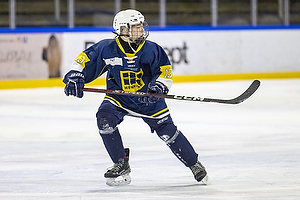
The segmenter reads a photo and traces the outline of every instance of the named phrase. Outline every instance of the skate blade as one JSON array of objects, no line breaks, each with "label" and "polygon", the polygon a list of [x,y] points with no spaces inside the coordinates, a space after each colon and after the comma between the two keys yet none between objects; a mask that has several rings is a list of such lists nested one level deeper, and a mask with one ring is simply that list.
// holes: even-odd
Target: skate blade
[{"label": "skate blade", "polygon": [[121,176],[120,176],[116,178],[107,178],[106,180],[106,184],[109,186],[122,186],[127,185],[131,183],[131,176],[130,178],[129,174]]},{"label": "skate blade", "polygon": [[210,180],[207,174],[201,181],[203,184],[208,185],[210,184]]}]

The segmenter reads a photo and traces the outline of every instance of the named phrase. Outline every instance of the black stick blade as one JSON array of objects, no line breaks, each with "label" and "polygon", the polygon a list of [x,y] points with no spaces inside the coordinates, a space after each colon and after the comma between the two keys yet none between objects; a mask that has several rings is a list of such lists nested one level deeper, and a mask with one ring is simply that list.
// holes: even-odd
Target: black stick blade
[{"label": "black stick blade", "polygon": [[260,81],[258,80],[254,80],[244,93],[243,93],[237,97],[232,99],[224,100],[226,99],[219,99],[205,98],[201,101],[208,102],[222,103],[229,104],[238,104],[244,101],[250,97],[258,88],[260,85]]}]

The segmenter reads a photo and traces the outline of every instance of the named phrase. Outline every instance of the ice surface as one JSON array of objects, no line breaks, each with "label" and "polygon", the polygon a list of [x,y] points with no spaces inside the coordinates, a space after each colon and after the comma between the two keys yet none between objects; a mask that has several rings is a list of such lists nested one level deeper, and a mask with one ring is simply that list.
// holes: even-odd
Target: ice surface
[{"label": "ice surface", "polygon": [[[112,164],[105,150],[97,130],[95,114],[104,94],[86,93],[83,99],[65,96],[62,88],[24,89],[20,90],[0,90],[0,200],[35,200],[46,199],[77,200],[112,199],[153,199],[157,200],[192,199],[243,199],[247,200],[272,199],[300,199],[300,79],[288,79],[286,80],[261,80],[261,86],[253,96],[239,105],[225,105],[212,103],[190,102],[175,100],[167,100],[174,122],[190,141],[199,155],[199,159],[207,168],[211,181],[210,185],[205,186],[196,182],[189,169],[183,166],[158,137],[150,132],[149,127],[140,119],[127,117],[119,127],[126,147],[131,147],[130,161],[132,170],[131,176],[132,182],[129,186],[119,187],[110,187],[105,184],[104,173]],[[239,95],[251,84],[250,80],[237,81],[207,82],[174,84],[170,91],[171,94],[221,98],[230,98]]]}]

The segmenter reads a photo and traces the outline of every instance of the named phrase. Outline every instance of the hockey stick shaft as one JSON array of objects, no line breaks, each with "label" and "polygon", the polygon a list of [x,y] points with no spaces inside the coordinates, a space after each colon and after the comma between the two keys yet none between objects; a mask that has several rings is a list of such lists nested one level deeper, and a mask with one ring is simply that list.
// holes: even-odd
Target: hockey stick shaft
[{"label": "hockey stick shaft", "polygon": [[228,104],[238,104],[249,98],[258,88],[260,85],[260,81],[258,80],[254,80],[250,86],[248,87],[246,91],[237,97],[232,99],[221,99],[209,98],[197,97],[183,96],[177,95],[159,94],[151,93],[137,92],[133,92],[118,90],[96,89],[98,88],[85,88],[82,90],[89,92],[93,92],[111,94],[121,95],[134,96],[139,96],[143,97],[148,96],[153,96],[159,98],[173,99],[180,100],[192,101],[209,102],[219,103]]}]

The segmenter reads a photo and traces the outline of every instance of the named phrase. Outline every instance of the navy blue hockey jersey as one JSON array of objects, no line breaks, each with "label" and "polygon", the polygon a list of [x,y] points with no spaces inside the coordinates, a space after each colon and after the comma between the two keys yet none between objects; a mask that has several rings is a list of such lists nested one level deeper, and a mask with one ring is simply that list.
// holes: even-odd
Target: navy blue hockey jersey
[{"label": "navy blue hockey jersey", "polygon": [[[138,47],[135,53],[126,53],[121,45],[118,37],[114,39],[105,39],[95,44],[82,52],[74,61],[73,66],[78,68],[79,64],[85,76],[85,83],[88,83],[94,80],[107,71],[106,79],[107,89],[112,90],[136,91],[147,92],[147,87],[149,82],[158,80],[170,88],[172,84],[172,68],[168,57],[162,47],[155,43],[147,40]],[[159,99],[157,103],[147,105],[138,101],[139,97],[133,96],[125,96],[121,95],[107,94],[104,99],[110,101],[114,104],[128,111],[128,113],[134,116],[151,117],[160,118],[170,113],[164,99]]]}]

